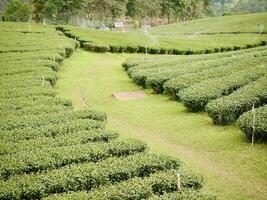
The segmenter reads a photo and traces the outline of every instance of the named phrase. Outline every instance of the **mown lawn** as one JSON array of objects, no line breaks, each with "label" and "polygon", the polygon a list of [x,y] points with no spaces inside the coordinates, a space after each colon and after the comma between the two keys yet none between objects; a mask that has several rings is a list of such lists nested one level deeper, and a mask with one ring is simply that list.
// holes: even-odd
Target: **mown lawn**
[{"label": "mown lawn", "polygon": [[71,98],[76,109],[82,109],[85,107],[82,99],[86,99],[86,104],[91,108],[104,111],[109,115],[109,128],[117,130],[121,133],[123,137],[133,137],[141,139],[148,143],[152,151],[173,155],[182,159],[191,169],[204,175],[206,183],[205,190],[212,191],[221,199],[265,199],[267,195],[267,146],[263,144],[258,144],[253,147],[245,140],[244,135],[239,129],[233,126],[216,126],[212,124],[212,120],[204,113],[189,113],[182,104],[170,100],[165,96],[152,94],[151,91],[146,90],[148,96],[143,99],[128,101],[118,101],[112,97],[112,93],[128,91],[138,91],[142,89],[135,85],[121,66],[122,62],[127,58],[134,54],[99,54],[78,50],[73,56],[64,63],[57,86],[58,95],[64,97]]}]

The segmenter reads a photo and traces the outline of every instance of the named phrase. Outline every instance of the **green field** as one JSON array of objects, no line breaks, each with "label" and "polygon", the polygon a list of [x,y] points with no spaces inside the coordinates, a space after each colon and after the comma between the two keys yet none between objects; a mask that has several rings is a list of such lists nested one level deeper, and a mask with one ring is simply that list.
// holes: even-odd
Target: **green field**
[{"label": "green field", "polygon": [[[159,195],[171,193],[177,198],[183,196],[203,198],[210,200],[214,199],[214,195],[208,195],[200,190],[204,185],[202,176],[194,174],[186,168],[177,156],[171,157],[150,152],[147,144],[139,139],[122,139],[117,131],[111,131],[106,128],[108,120],[106,113],[90,109],[74,110],[72,102],[68,99],[59,97],[55,89],[58,79],[58,73],[62,68],[63,61],[70,57],[79,46],[78,42],[66,37],[52,26],[35,25],[29,28],[29,24],[11,23],[0,23],[0,111],[0,199],[18,200],[23,199],[83,199],[111,199],[115,197],[122,199],[146,199],[150,198],[157,199]],[[177,175],[179,171],[181,190],[177,191]]]},{"label": "green field", "polygon": [[[266,59],[267,53],[266,14],[257,14],[203,19],[163,26],[126,32],[93,30],[61,25],[54,26],[38,24],[6,22],[0,22],[0,192],[0,199],[12,200],[31,199],[55,199],[130,200],[134,199],[167,200],[180,199],[184,200],[247,199],[264,200],[267,195],[267,150],[266,146],[267,132],[267,80]],[[116,99],[112,94],[132,91],[144,92],[147,97],[124,101]],[[255,145],[251,145],[251,139],[255,138]]]},{"label": "green field", "polygon": [[180,157],[193,170],[204,175],[206,185],[204,190],[214,192],[219,199],[264,199],[266,195],[266,156],[267,150],[265,144],[258,144],[253,147],[246,141],[241,131],[237,128],[233,126],[214,126],[211,119],[204,113],[189,113],[182,104],[170,100],[165,96],[152,94],[150,90],[146,90],[148,97],[142,99],[130,101],[119,101],[111,96],[113,92],[134,91],[143,90],[134,84],[120,65],[132,54],[100,54],[90,53],[80,50],[78,50],[73,57],[64,63],[64,68],[60,73],[60,78],[56,87],[60,97],[71,98],[76,109],[84,109],[83,98],[85,96],[87,105],[91,108],[95,108],[107,112],[109,119],[109,127],[119,131],[124,137],[137,138],[141,139],[147,143],[153,151]]},{"label": "green field", "polygon": [[[151,88],[157,93],[163,93],[169,95],[172,99],[183,102],[187,109],[192,112],[207,111],[215,124],[226,125],[234,123],[244,113],[251,110],[253,106],[257,108],[265,105],[267,101],[267,87],[266,46],[232,52],[212,54],[208,55],[176,56],[170,56],[146,57],[142,59],[139,57],[129,59],[123,65],[134,82],[145,88]],[[258,118],[255,122],[255,138],[259,140],[266,140],[266,134],[265,113],[263,117]],[[253,132],[250,124],[253,121],[247,123],[247,128],[244,129],[248,139],[251,140]],[[240,126],[243,126],[244,121],[240,120]]]},{"label": "green field", "polygon": [[147,52],[151,54],[198,54],[218,52],[240,49],[263,45],[266,43],[267,39],[266,31],[267,21],[266,22],[267,15],[265,14],[258,14],[244,15],[216,18],[217,19],[210,18],[176,24],[149,28],[126,32],[93,30],[68,26],[59,27],[66,35],[77,39],[83,43],[85,49],[92,51],[104,52],[108,51],[113,52],[127,52],[131,53],[138,52],[143,53]]}]

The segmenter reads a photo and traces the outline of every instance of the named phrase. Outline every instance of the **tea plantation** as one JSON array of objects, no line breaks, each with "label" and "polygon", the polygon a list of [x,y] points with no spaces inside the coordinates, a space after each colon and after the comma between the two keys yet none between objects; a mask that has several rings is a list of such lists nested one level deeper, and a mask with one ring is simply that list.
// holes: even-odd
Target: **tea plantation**
[{"label": "tea plantation", "polygon": [[[51,26],[45,26],[36,24],[8,23],[0,23],[0,108],[0,199],[159,199],[170,199],[169,195],[177,199],[215,199],[214,196],[201,192],[203,181],[201,175],[196,175],[184,169],[183,164],[179,159],[151,153],[143,142],[133,139],[121,140],[117,132],[106,130],[107,117],[105,113],[87,109],[76,111],[72,108],[72,102],[65,99],[58,98],[54,88],[58,78],[57,73],[61,68],[61,64],[79,47],[79,42],[66,37]],[[179,171],[181,188],[178,192],[177,169]]]},{"label": "tea plantation", "polygon": [[[196,112],[205,110],[215,123],[225,125],[233,123],[243,114],[252,109],[252,106],[259,107],[264,106],[267,102],[267,70],[266,66],[267,54],[267,46],[243,50],[205,55],[178,56],[165,56],[136,58],[132,58],[123,64],[129,75],[135,82],[143,87],[153,88],[156,93],[163,93],[170,96],[173,99],[183,102],[189,111]],[[259,127],[255,132],[257,140],[266,140],[266,125],[265,121],[267,113],[264,111],[267,109],[261,109],[260,114],[256,121],[255,127]],[[249,139],[251,138],[252,130],[252,118],[246,117],[246,125],[242,117],[239,124],[245,132]]]},{"label": "tea plantation", "polygon": [[118,52],[160,54],[175,54],[179,55],[184,54],[197,54],[221,52],[248,48],[265,45],[267,41],[266,29],[267,23],[267,13],[255,14],[224,17],[215,18],[217,19],[210,18],[180,23],[178,24],[154,27],[125,32],[114,31],[90,30],[82,28],[78,28],[69,26],[60,26],[56,28],[62,31],[69,37],[76,38],[86,50],[98,52],[110,52],[114,53]]}]

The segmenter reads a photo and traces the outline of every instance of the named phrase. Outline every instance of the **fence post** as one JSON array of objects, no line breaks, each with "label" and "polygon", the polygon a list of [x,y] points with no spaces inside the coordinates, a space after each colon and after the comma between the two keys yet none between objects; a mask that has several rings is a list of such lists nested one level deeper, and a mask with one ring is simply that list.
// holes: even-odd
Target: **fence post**
[{"label": "fence post", "polygon": [[254,146],[255,134],[255,126],[256,116],[255,109],[255,105],[253,102],[252,113],[252,146]]},{"label": "fence post", "polygon": [[177,190],[180,190],[181,188],[181,180],[179,170],[177,172]]},{"label": "fence post", "polygon": [[45,85],[45,79],[43,74],[42,79],[42,87],[46,86]]}]

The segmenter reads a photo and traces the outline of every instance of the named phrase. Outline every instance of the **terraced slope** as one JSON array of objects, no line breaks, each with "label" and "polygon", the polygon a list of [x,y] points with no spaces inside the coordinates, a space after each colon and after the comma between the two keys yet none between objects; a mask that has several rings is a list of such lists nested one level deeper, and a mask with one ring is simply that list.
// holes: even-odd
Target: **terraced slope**
[{"label": "terraced slope", "polygon": [[[267,68],[266,63],[267,57],[267,46],[231,52],[204,55],[179,56],[138,57],[132,58],[123,64],[129,75],[135,82],[145,88],[152,88],[157,93],[165,93],[175,100],[182,101],[189,111],[196,112],[206,110],[215,123],[226,125],[234,122],[244,113],[252,109],[253,103],[256,108],[267,104],[267,98],[266,94],[267,90]],[[260,140],[265,140],[265,134],[266,130],[262,130],[262,134],[257,132],[256,138]]]},{"label": "terraced slope", "polygon": [[[56,72],[60,70],[62,62],[80,45],[75,41],[67,38],[53,28],[40,25],[33,25],[13,23],[0,23],[0,92],[0,143],[1,147],[0,154],[0,199],[64,199],[68,198],[85,199],[141,199],[155,198],[164,193],[172,193],[177,198],[189,193],[188,199],[190,195],[200,199],[214,199],[214,197],[203,193],[200,190],[203,184],[202,178],[184,170],[183,164],[179,159],[150,153],[146,144],[136,139],[120,140],[118,133],[106,129],[107,118],[106,114],[92,110],[73,110],[71,101],[56,97],[54,86],[58,78]],[[177,169],[181,177],[182,190],[177,191]]]},{"label": "terraced slope", "polygon": [[86,50],[98,52],[119,52],[161,54],[199,54],[221,52],[248,48],[265,45],[267,40],[266,28],[267,24],[267,13],[256,14],[222,17],[197,20],[176,24],[155,27],[126,32],[94,30],[90,29],[67,26],[61,26],[57,28],[63,31],[67,36],[78,39]]}]

